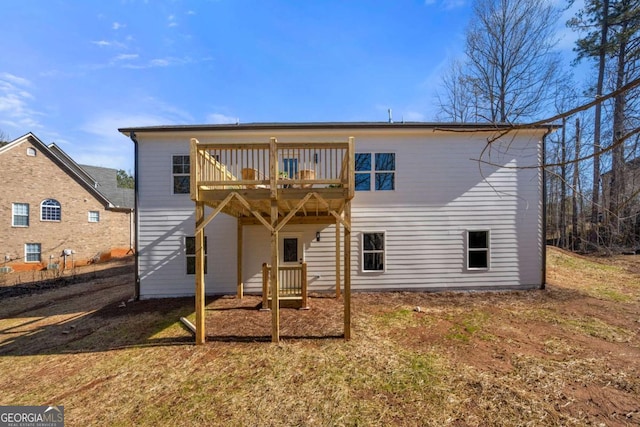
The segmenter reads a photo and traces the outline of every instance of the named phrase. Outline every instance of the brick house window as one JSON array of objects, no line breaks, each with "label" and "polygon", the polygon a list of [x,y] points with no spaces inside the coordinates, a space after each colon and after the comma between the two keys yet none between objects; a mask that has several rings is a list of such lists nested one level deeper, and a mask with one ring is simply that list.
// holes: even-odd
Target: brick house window
[{"label": "brick house window", "polygon": [[29,227],[29,203],[13,203],[12,208],[12,226],[17,227]]},{"label": "brick house window", "polygon": [[61,221],[61,207],[60,203],[56,200],[52,199],[46,199],[41,204],[41,221]]},{"label": "brick house window", "polygon": [[41,243],[25,243],[25,258],[26,262],[41,262]]},{"label": "brick house window", "polygon": [[26,149],[27,156],[32,156],[32,157],[36,156],[36,152],[35,148],[30,147]]},{"label": "brick house window", "polygon": [[99,211],[89,211],[88,214],[88,221],[91,222],[96,223],[100,221],[100,215]]},{"label": "brick house window", "polygon": [[173,194],[190,194],[190,155],[174,155],[172,162],[173,188]]}]

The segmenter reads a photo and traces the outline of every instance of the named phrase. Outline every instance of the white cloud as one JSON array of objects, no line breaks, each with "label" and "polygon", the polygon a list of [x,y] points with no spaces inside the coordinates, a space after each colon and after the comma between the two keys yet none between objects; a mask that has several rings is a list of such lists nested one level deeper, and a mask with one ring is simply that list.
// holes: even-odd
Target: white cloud
[{"label": "white cloud", "polygon": [[169,15],[167,19],[168,19],[168,27],[174,27],[178,26],[178,24],[175,20],[175,15],[171,14],[173,15]]},{"label": "white cloud", "polygon": [[185,13],[188,15],[196,15],[196,12],[192,10],[189,10]]},{"label": "white cloud", "polygon": [[427,6],[433,6],[439,4],[440,8],[446,10],[459,9],[457,8],[465,7],[467,3],[467,0],[440,0],[438,3],[438,0],[424,0],[424,4]]},{"label": "white cloud", "polygon": [[91,41],[91,43],[101,48],[111,47],[116,48],[122,49],[126,48],[126,45],[122,43],[117,41],[99,40],[97,41]]},{"label": "white cloud", "polygon": [[92,41],[91,43],[96,45],[102,47],[110,46],[112,43],[105,40],[101,40],[97,41]]},{"label": "white cloud", "polygon": [[139,55],[137,54],[118,54],[114,59],[114,61],[122,61],[131,60],[139,58]]},{"label": "white cloud", "polygon": [[118,22],[114,22],[112,25],[112,29],[115,30],[120,30],[118,29],[123,28],[127,26]]},{"label": "white cloud", "polygon": [[42,126],[37,118],[43,114],[33,109],[30,104],[35,98],[27,89],[32,87],[32,83],[27,79],[8,73],[0,73],[0,113],[2,126],[16,129],[21,133],[25,133],[30,130],[40,129]]},{"label": "white cloud", "polygon": [[215,124],[234,124],[238,122],[239,120],[238,118],[229,116],[219,113],[211,113],[206,116],[206,119],[208,123]]},{"label": "white cloud", "polygon": [[171,64],[172,60],[173,59],[169,58],[167,59],[154,59],[149,62],[150,67],[165,67]]}]

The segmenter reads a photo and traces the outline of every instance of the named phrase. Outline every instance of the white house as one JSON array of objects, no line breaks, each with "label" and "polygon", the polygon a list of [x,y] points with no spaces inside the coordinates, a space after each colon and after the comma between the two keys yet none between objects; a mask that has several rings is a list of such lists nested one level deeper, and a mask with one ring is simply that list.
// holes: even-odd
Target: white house
[{"label": "white house", "polygon": [[[263,264],[305,264],[309,291],[340,291],[341,275],[353,291],[413,290],[417,291],[527,289],[544,287],[543,179],[542,162],[544,138],[552,127],[512,128],[506,125],[411,123],[271,123],[265,124],[163,126],[122,128],[118,130],[135,142],[137,201],[137,295],[140,299],[194,295],[196,279],[196,221],[201,224],[206,248],[204,286],[206,294],[263,293]],[[277,237],[277,258],[271,257],[273,231]],[[350,232],[342,243],[336,225]],[[204,211],[198,214],[196,201],[202,202]]]}]

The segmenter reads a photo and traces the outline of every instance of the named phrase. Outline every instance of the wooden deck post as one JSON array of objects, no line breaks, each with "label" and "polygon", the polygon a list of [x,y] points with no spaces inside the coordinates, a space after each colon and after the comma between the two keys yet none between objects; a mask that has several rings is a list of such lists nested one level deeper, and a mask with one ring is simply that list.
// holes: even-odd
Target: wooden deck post
[{"label": "wooden deck post", "polygon": [[278,217],[278,209],[277,200],[273,199],[271,201],[271,223],[272,227],[271,238],[271,266],[270,273],[271,291],[272,331],[272,342],[277,343],[279,342],[279,270],[278,243],[278,232],[276,228]]},{"label": "wooden deck post", "polygon": [[196,318],[196,344],[204,344],[206,335],[205,324],[205,294],[204,271],[205,254],[204,245],[204,228],[197,228],[204,219],[204,202],[196,202],[196,210],[195,214],[196,220],[195,250],[196,274],[195,304]]},{"label": "wooden deck post", "polygon": [[243,226],[241,220],[241,218],[237,218],[237,298],[242,299],[243,297]]},{"label": "wooden deck post", "polygon": [[341,274],[340,257],[341,253],[340,234],[340,223],[336,218],[335,229],[335,241],[336,239],[335,248],[335,268],[336,274],[335,278],[336,292],[336,298],[339,298],[341,294]]},{"label": "wooden deck post", "polygon": [[344,220],[348,226],[344,226],[344,334],[345,340],[351,340],[351,201],[347,200],[344,209]]}]

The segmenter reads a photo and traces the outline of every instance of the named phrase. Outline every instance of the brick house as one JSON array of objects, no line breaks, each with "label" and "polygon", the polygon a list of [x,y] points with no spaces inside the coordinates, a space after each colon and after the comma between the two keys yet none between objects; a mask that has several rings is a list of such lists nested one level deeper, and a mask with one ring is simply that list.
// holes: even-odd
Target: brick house
[{"label": "brick house", "polygon": [[54,144],[48,146],[31,133],[29,133],[0,148],[0,180],[2,187],[0,194],[0,267],[9,267],[14,270],[43,269],[57,263],[56,268],[69,268],[73,266],[104,260],[131,252],[133,247],[133,191],[116,188],[116,169],[86,167],[80,166]]}]

